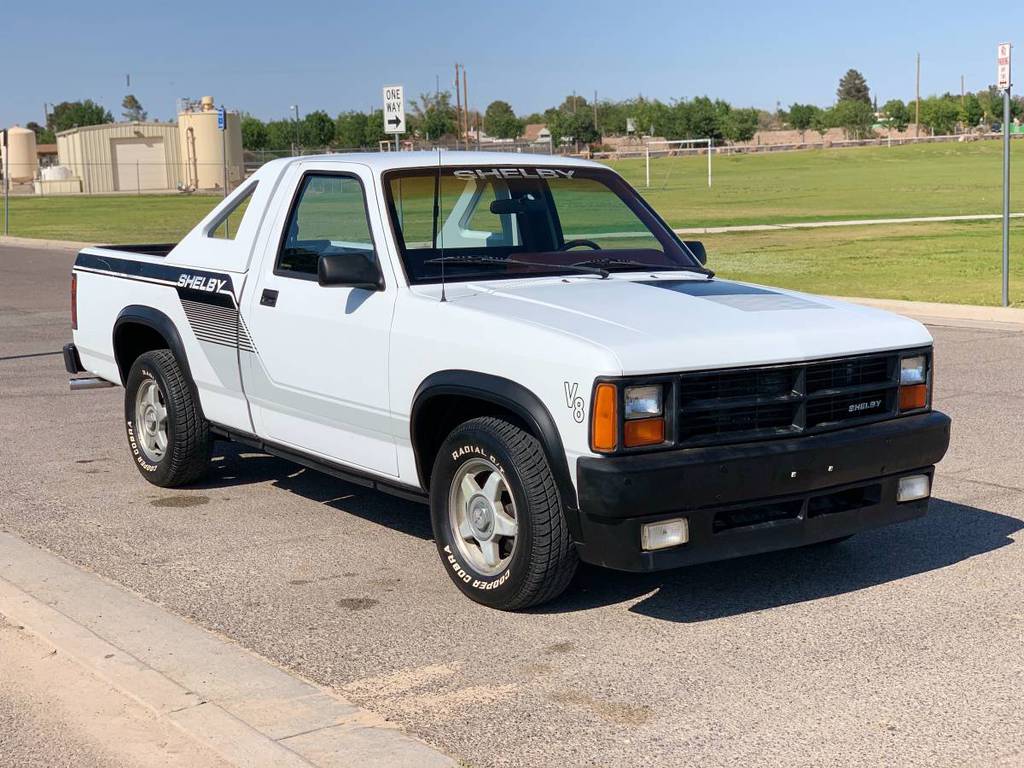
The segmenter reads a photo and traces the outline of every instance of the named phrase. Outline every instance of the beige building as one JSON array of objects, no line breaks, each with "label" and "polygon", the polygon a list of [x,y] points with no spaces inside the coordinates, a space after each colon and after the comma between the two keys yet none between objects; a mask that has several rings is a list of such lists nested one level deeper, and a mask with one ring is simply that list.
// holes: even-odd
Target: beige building
[{"label": "beige building", "polygon": [[81,180],[81,191],[87,193],[154,191],[176,190],[183,181],[183,170],[178,125],[171,123],[143,122],[104,124],[72,129],[57,134],[57,149],[60,165],[71,169],[74,176]]}]

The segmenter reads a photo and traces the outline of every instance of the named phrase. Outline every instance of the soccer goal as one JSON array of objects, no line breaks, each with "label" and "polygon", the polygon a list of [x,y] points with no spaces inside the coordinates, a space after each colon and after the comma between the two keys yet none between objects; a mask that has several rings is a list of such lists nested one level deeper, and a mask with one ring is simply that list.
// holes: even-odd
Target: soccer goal
[{"label": "soccer goal", "polygon": [[712,188],[712,168],[713,138],[700,139],[650,141],[645,144],[645,155],[646,187],[651,188],[651,157],[668,157],[690,155],[698,155],[704,151],[707,156],[707,180],[708,188]]}]

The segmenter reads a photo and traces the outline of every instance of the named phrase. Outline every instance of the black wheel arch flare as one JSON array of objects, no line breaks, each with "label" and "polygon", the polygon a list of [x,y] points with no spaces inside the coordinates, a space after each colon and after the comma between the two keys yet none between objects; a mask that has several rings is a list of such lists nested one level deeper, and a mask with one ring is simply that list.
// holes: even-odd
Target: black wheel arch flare
[{"label": "black wheel arch flare", "polygon": [[191,390],[195,402],[202,407],[198,392],[191,373],[186,352],[179,333],[173,321],[164,313],[150,306],[138,305],[130,305],[121,310],[114,323],[112,335],[112,342],[122,386],[124,387],[134,359],[126,361],[118,351],[119,330],[126,324],[135,324],[150,328],[165,339],[169,348],[181,367]]},{"label": "black wheel arch flare", "polygon": [[418,445],[417,434],[420,419],[427,404],[435,398],[443,396],[464,396],[498,406],[514,414],[523,421],[543,445],[560,495],[571,534],[576,542],[582,541],[577,494],[571,479],[565,452],[558,429],[548,409],[537,395],[519,383],[502,377],[470,370],[443,370],[430,375],[418,387],[414,396],[410,420],[410,437],[414,450],[417,472],[421,487],[427,490],[432,467],[425,464]]}]

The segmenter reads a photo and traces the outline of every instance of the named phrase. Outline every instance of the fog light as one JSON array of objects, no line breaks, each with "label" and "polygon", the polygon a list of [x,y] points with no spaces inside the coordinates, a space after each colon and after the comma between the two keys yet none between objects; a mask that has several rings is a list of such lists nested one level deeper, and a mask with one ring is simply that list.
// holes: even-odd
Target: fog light
[{"label": "fog light", "polygon": [[686,543],[688,539],[688,525],[686,517],[642,525],[641,533],[642,549],[647,550],[654,550],[677,546]]},{"label": "fog light", "polygon": [[901,503],[922,499],[930,496],[930,478],[926,475],[913,475],[900,478],[898,484],[897,501]]}]

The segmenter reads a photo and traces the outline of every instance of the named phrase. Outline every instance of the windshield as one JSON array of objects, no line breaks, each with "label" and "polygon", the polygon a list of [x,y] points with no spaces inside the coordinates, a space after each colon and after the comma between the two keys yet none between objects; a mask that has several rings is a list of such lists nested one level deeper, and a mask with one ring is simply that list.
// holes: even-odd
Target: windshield
[{"label": "windshield", "polygon": [[622,179],[612,172],[594,168],[520,167],[441,168],[412,169],[390,172],[384,176],[389,211],[408,278],[412,284],[439,282],[443,273],[448,281],[619,271],[643,269],[705,271],[676,236]]}]

